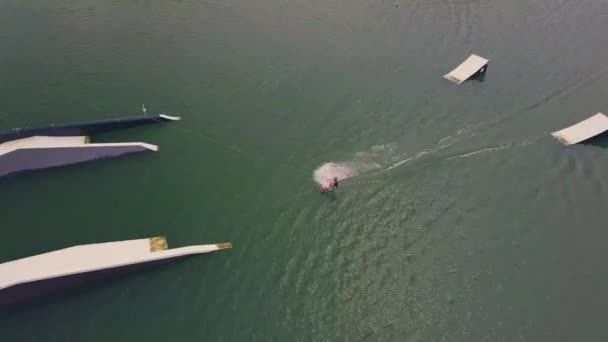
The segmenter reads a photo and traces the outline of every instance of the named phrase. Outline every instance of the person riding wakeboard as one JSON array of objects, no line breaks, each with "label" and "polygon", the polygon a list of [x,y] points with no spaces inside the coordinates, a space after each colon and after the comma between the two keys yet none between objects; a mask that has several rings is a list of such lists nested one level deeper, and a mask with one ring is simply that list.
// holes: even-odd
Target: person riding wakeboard
[{"label": "person riding wakeboard", "polygon": [[328,193],[337,189],[338,185],[338,181],[337,177],[334,177],[334,179],[330,181],[328,186],[322,186],[321,189],[322,193]]}]

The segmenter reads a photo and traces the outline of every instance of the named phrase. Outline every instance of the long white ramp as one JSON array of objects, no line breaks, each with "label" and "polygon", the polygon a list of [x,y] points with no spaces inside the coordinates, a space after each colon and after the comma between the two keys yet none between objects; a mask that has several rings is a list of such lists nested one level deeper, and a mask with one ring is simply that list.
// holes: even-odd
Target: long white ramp
[{"label": "long white ramp", "polygon": [[576,124],[558,131],[552,133],[550,134],[565,145],[570,145],[579,143],[589,139],[605,132],[608,131],[608,117],[601,113],[597,114]]},{"label": "long white ramp", "polygon": [[162,236],[153,238],[101,243],[75,246],[8,262],[0,264],[0,307],[46,294],[96,281],[130,271],[182,258],[191,255],[207,253],[233,247],[230,243],[223,243],[204,245],[198,245],[169,249],[166,239]]},{"label": "long white ramp", "polygon": [[461,64],[453,70],[447,74],[443,76],[446,79],[458,84],[460,84],[467,80],[477,73],[483,73],[486,71],[489,60],[474,54],[473,54]]}]

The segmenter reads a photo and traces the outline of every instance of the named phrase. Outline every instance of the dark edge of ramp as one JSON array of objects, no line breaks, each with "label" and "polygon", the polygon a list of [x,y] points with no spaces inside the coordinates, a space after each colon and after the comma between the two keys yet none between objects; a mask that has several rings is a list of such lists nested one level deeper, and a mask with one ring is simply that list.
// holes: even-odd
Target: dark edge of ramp
[{"label": "dark edge of ramp", "polygon": [[29,128],[16,128],[11,131],[0,134],[0,144],[12,140],[22,139],[34,136],[89,136],[116,130],[125,129],[145,125],[175,121],[181,118],[159,114],[161,115],[149,116],[144,115],[110,119],[99,120],[81,123],[69,124],[50,125],[41,127]]}]

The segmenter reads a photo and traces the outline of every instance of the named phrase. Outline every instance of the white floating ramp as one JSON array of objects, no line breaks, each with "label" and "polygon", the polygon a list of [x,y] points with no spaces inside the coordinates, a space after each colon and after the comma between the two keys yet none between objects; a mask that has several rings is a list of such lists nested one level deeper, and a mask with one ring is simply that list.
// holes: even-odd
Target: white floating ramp
[{"label": "white floating ramp", "polygon": [[168,249],[165,237],[150,238],[76,246],[0,264],[0,306],[68,288],[77,286],[150,265],[166,262],[190,255],[212,252],[233,247],[230,243],[190,246],[172,249]]},{"label": "white floating ramp", "polygon": [[443,76],[446,79],[458,84],[460,84],[473,76],[478,73],[482,74],[486,72],[489,60],[474,54],[472,54],[469,58],[449,73]]},{"label": "white floating ramp", "polygon": [[607,131],[608,131],[608,117],[601,113],[597,114],[576,124],[558,131],[552,133],[550,134],[565,145],[570,145],[579,143],[599,135]]},{"label": "white floating ramp", "polygon": [[0,177],[10,175],[21,172],[86,162],[98,159],[117,157],[133,153],[158,150],[157,146],[140,142],[106,143],[91,144],[89,137],[93,135],[131,127],[181,120],[179,117],[160,114],[152,116],[136,116],[113,119],[106,119],[83,123],[52,125],[40,127],[17,129],[4,133],[0,133]]},{"label": "white floating ramp", "polygon": [[88,136],[34,136],[0,143],[0,177],[26,171],[49,168],[80,163],[100,159],[116,157],[133,153],[158,150],[158,146],[139,142],[113,143],[89,143]]}]

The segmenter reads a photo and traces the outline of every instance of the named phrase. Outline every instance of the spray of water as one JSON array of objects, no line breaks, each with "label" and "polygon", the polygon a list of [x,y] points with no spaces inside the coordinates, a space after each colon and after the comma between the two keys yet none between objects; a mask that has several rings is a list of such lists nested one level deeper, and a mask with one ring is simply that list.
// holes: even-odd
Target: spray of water
[{"label": "spray of water", "polygon": [[368,150],[355,153],[351,160],[336,162],[327,162],[316,169],[313,173],[313,181],[321,187],[330,185],[334,178],[337,178],[339,182],[352,177],[359,175],[368,171],[381,168],[387,158],[393,154],[395,146],[391,144],[373,146]]},{"label": "spray of water", "polygon": [[347,165],[336,163],[330,162],[322,165],[314,171],[313,176],[313,180],[320,186],[329,186],[336,176],[339,182],[341,181],[357,175],[357,171]]},{"label": "spray of water", "polygon": [[[432,155],[449,148],[467,138],[474,136],[474,131],[475,125],[468,125],[461,129],[454,135],[447,136],[441,139],[427,149],[411,154],[409,153],[399,154],[397,144],[390,144],[376,145],[365,151],[355,153],[351,160],[336,162],[329,162],[322,165],[313,172],[313,181],[321,187],[329,186],[336,176],[340,181],[374,170],[376,171],[372,175],[380,174],[414,161]],[[514,146],[514,143],[505,143],[498,146],[486,148],[447,158],[449,160],[457,158],[464,158],[487,152],[497,151]],[[520,146],[524,146],[531,143],[526,140]]]}]

